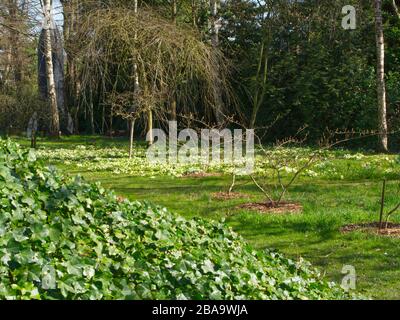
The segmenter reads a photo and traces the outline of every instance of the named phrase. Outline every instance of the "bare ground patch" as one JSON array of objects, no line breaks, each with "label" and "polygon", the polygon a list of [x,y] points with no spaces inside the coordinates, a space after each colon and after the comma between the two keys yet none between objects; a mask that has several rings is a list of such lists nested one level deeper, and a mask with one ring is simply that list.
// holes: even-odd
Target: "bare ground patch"
[{"label": "bare ground patch", "polygon": [[183,177],[197,178],[208,177],[219,176],[223,175],[221,173],[209,172],[197,172],[193,173],[187,173],[182,176]]},{"label": "bare ground patch", "polygon": [[214,192],[216,193],[212,193],[211,195],[213,199],[222,200],[231,200],[236,199],[247,198],[250,196],[248,195],[243,193],[237,192]]},{"label": "bare ground patch", "polygon": [[238,208],[244,209],[248,209],[260,212],[261,213],[279,214],[288,213],[301,213],[303,208],[301,204],[296,202],[289,202],[283,201],[278,204],[270,202],[254,203],[246,203],[238,206]]},{"label": "bare ground patch", "polygon": [[383,228],[380,228],[380,226],[379,222],[370,222],[372,223],[367,223],[351,224],[343,226],[340,230],[342,233],[346,233],[354,231],[360,231],[378,235],[396,237],[400,237],[400,224],[396,223],[388,223],[387,226],[384,222],[383,224]]}]

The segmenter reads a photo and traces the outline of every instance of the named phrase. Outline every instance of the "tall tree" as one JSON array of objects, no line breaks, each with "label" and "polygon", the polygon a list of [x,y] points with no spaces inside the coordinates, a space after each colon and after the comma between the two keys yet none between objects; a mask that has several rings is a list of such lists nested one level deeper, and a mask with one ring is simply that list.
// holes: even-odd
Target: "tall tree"
[{"label": "tall tree", "polygon": [[[213,49],[217,50],[219,46],[219,40],[220,20],[218,14],[218,4],[219,0],[210,0],[211,25],[211,42]],[[217,82],[214,88],[216,99],[215,98],[216,103],[214,107],[214,112],[217,123],[222,123],[223,110],[222,112],[223,107],[221,87],[221,83]],[[216,65],[215,67],[217,71],[220,66]]]},{"label": "tall tree", "polygon": [[381,149],[386,152],[388,149],[388,138],[387,113],[386,98],[385,75],[385,59],[384,36],[383,30],[382,11],[382,0],[375,0],[375,17],[376,39],[377,61],[377,85],[378,107],[379,130],[380,136],[379,140]]},{"label": "tall tree", "polygon": [[[80,80],[78,77],[77,65],[76,60],[72,53],[71,46],[69,39],[73,37],[77,30],[79,17],[78,0],[60,0],[63,11],[63,37],[64,43],[69,44],[65,46],[66,58],[66,64],[65,71],[66,69],[65,84],[65,95],[66,99],[65,104],[65,108],[73,115],[73,129],[77,134],[79,126],[78,116],[79,108],[80,84]],[[102,119],[102,127],[104,124],[104,119]]]},{"label": "tall tree", "polygon": [[255,87],[251,98],[252,102],[252,109],[249,126],[250,128],[254,128],[259,110],[264,100],[267,90],[267,82],[269,53],[269,49],[271,38],[271,17],[273,8],[271,4],[266,1],[262,7],[261,6],[260,24],[263,31],[258,57],[257,64],[257,68],[254,80],[255,80]]},{"label": "tall tree", "polygon": [[51,0],[44,0],[43,3],[44,23],[45,41],[45,55],[46,67],[47,87],[49,100],[50,112],[50,119],[49,132],[51,136],[59,137],[60,131],[60,127],[59,114],[57,104],[57,96],[54,78],[54,74],[53,61],[51,34],[52,24],[52,4]]},{"label": "tall tree", "polygon": [[28,26],[28,20],[26,14],[26,8],[25,1],[13,0],[3,0],[0,6],[0,24],[1,28],[0,35],[0,47],[5,57],[5,68],[1,78],[2,81],[7,82],[16,89],[20,89],[23,78],[23,64],[27,58],[26,56],[25,50],[27,46],[27,37],[29,37],[27,32]]},{"label": "tall tree", "polygon": [[211,23],[211,40],[212,44],[214,47],[218,47],[219,43],[219,28],[220,30],[218,15],[218,0],[210,0]]},{"label": "tall tree", "polygon": [[[133,66],[134,87],[134,94],[137,95],[140,89],[138,68],[137,61],[137,56],[136,54],[135,59]],[[135,125],[135,120],[136,119],[132,118],[129,125],[130,129],[130,133],[129,138],[130,136],[129,151],[129,158],[131,158],[132,157],[133,149],[134,129]],[[138,12],[138,0],[134,0],[134,13],[137,18]],[[134,38],[135,43],[137,39],[137,32],[135,29]]]},{"label": "tall tree", "polygon": [[[172,121],[176,121],[177,119],[177,109],[176,92],[172,92],[171,95],[172,96],[171,101],[170,109],[171,114],[170,118]],[[171,0],[171,11],[172,21],[176,26],[177,22],[177,0]]]},{"label": "tall tree", "polygon": [[13,69],[14,69],[14,79],[16,86],[20,83],[22,79],[22,67],[20,59],[20,54],[19,49],[20,51],[19,34],[18,28],[19,20],[18,13],[19,9],[18,8],[18,4],[16,0],[8,0],[9,12],[9,16],[11,24],[10,33],[11,56]]}]

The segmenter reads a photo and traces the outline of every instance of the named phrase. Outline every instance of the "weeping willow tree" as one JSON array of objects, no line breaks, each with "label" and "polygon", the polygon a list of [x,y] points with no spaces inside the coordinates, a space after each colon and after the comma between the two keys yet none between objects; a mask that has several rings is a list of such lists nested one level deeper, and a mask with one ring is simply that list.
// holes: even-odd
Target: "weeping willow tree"
[{"label": "weeping willow tree", "polygon": [[[172,21],[163,18],[153,10],[122,7],[106,7],[91,11],[81,22],[79,30],[71,42],[80,46],[74,50],[75,58],[79,61],[83,96],[81,100],[89,106],[89,115],[93,117],[93,93],[96,92],[98,104],[118,107],[118,115],[125,115],[125,119],[141,119],[149,130],[153,118],[160,122],[166,122],[171,109],[169,103],[175,100],[178,106],[178,118],[190,115],[212,122],[216,121],[215,112],[220,112],[222,116],[227,116],[236,104],[233,92],[228,80],[229,72],[231,67],[220,51],[201,41],[196,31],[186,27],[179,27]],[[225,110],[221,110],[216,107],[220,105],[220,88],[222,83]],[[131,101],[125,105],[120,101]],[[111,116],[116,115],[111,108]]]}]

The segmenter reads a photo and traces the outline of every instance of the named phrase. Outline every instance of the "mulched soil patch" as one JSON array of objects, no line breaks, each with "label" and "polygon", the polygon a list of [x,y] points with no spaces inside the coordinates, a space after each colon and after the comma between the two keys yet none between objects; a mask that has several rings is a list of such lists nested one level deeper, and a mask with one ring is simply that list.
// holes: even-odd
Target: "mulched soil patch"
[{"label": "mulched soil patch", "polygon": [[301,204],[294,202],[286,202],[282,201],[277,205],[270,202],[256,203],[246,203],[238,206],[238,208],[244,209],[248,209],[257,211],[261,213],[279,214],[286,213],[301,213],[303,208]]},{"label": "mulched soil patch", "polygon": [[383,223],[383,228],[379,230],[379,222],[370,222],[372,223],[367,223],[351,224],[343,226],[340,230],[342,233],[346,233],[354,231],[361,231],[371,233],[378,235],[400,237],[400,224],[396,223],[388,223],[387,228],[385,228],[385,223]]},{"label": "mulched soil patch", "polygon": [[214,192],[216,193],[212,193],[211,195],[213,199],[222,200],[230,200],[235,199],[248,198],[249,196],[249,195],[238,192]]},{"label": "mulched soil patch", "polygon": [[201,172],[198,172],[194,173],[187,173],[182,176],[184,177],[199,178],[206,177],[221,176],[221,173],[213,173]]}]

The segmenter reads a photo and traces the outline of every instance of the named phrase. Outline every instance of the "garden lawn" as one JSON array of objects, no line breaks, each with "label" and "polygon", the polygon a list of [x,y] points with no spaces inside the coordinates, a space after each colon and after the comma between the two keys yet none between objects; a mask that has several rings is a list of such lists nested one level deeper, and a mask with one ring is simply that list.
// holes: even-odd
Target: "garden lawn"
[{"label": "garden lawn", "polygon": [[[216,220],[225,219],[227,224],[231,226],[257,248],[275,248],[291,258],[303,257],[324,272],[329,279],[340,283],[343,276],[341,270],[344,265],[354,265],[357,276],[357,291],[378,299],[400,299],[400,238],[393,238],[357,232],[342,234],[339,227],[352,223],[378,221],[381,184],[384,176],[389,179],[387,189],[387,207],[394,206],[399,199],[396,194],[398,190],[397,169],[400,165],[395,160],[395,156],[387,156],[370,154],[364,155],[348,151],[338,151],[333,155],[331,160],[320,168],[321,173],[314,177],[302,176],[288,193],[287,198],[301,203],[304,209],[302,214],[263,214],[248,210],[236,208],[239,204],[264,200],[263,196],[251,182],[245,177],[238,178],[236,191],[246,194],[248,198],[229,200],[217,200],[212,197],[213,192],[227,191],[231,182],[229,174],[223,172],[219,175],[206,177],[187,177],[178,175],[152,174],[146,177],[100,169],[96,170],[87,166],[82,166],[83,159],[67,159],[45,157],[45,161],[61,168],[71,175],[79,173],[91,181],[99,181],[105,187],[114,189],[118,195],[134,200],[147,200],[163,206],[186,217],[198,216]],[[64,150],[66,154],[84,146],[91,146],[97,150],[111,148],[121,151],[115,153],[114,158],[121,157],[121,153],[125,152],[127,142],[122,139],[111,139],[96,137],[72,137],[57,141],[39,140],[38,144],[42,153]],[[336,171],[334,175],[324,176],[324,169]],[[28,146],[30,141],[19,138],[18,143]],[[400,223],[400,214],[393,216],[391,221]],[[385,164],[382,159],[387,160],[389,164]],[[144,148],[138,144],[136,148]]]}]

